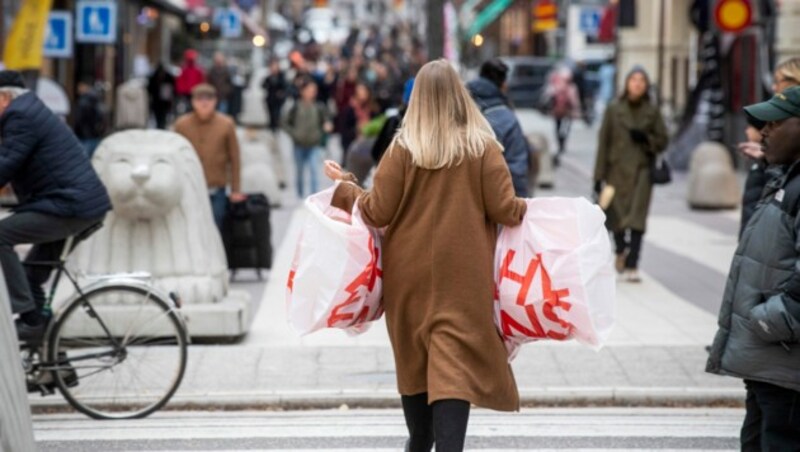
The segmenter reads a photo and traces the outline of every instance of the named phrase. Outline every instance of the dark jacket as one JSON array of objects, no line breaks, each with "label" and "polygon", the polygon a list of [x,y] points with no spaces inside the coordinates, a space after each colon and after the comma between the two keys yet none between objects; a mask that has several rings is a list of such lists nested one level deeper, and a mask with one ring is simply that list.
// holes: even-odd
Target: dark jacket
[{"label": "dark jacket", "polygon": [[[626,100],[620,100],[609,105],[605,112],[602,125],[598,135],[598,150],[595,164],[594,181],[611,185],[617,190],[606,213],[608,218],[607,224],[610,229],[616,232],[630,229],[645,233],[652,192],[651,166],[657,155],[664,151],[668,143],[668,133],[661,114],[657,106],[646,100],[634,105]],[[647,137],[647,143],[635,143],[630,134],[631,129],[641,130]]]},{"label": "dark jacket", "polygon": [[94,139],[101,138],[105,132],[105,119],[100,104],[100,100],[95,92],[91,91],[79,96],[77,100],[75,113],[73,130],[79,139]]},{"label": "dark jacket", "polygon": [[61,217],[84,218],[95,218],[103,216],[111,207],[107,191],[94,170],[81,144],[65,123],[49,110],[35,94],[28,92],[13,100],[0,119],[0,186],[11,183],[20,203],[16,211],[34,211]]},{"label": "dark jacket", "polygon": [[763,197],[743,233],[732,263],[719,316],[719,330],[713,343],[707,366],[708,372],[764,382],[800,392],[800,215],[800,164],[796,164],[768,183]]},{"label": "dark jacket", "polygon": [[767,171],[767,164],[764,160],[754,162],[751,167],[746,179],[743,195],[740,231],[740,237],[750,219],[754,213],[763,193],[765,187],[770,179],[770,172]]},{"label": "dark jacket", "polygon": [[468,83],[467,87],[475,101],[490,124],[500,142],[504,148],[504,157],[511,173],[513,184],[517,197],[528,197],[529,159],[530,148],[516,116],[509,106],[507,99],[496,85],[484,78],[479,78]]}]

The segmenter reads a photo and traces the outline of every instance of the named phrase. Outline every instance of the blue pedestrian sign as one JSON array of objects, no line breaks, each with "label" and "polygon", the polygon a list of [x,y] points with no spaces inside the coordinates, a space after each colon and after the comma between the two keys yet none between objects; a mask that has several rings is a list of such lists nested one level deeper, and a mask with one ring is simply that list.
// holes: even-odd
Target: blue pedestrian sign
[{"label": "blue pedestrian sign", "polygon": [[595,8],[582,8],[580,11],[580,18],[579,25],[580,31],[588,35],[596,36],[599,32],[602,10]]},{"label": "blue pedestrian sign", "polygon": [[45,33],[43,53],[44,57],[57,58],[71,58],[73,53],[73,37],[72,16],[70,12],[66,11],[51,11],[48,18]]},{"label": "blue pedestrian sign", "polygon": [[230,8],[225,8],[218,11],[214,21],[219,25],[221,32],[221,36],[225,38],[238,38],[242,36],[243,32],[243,26],[240,14],[238,10]]},{"label": "blue pedestrian sign", "polygon": [[111,44],[116,43],[117,33],[117,2],[98,0],[79,0],[77,4],[76,13],[76,41],[80,43],[88,43]]}]

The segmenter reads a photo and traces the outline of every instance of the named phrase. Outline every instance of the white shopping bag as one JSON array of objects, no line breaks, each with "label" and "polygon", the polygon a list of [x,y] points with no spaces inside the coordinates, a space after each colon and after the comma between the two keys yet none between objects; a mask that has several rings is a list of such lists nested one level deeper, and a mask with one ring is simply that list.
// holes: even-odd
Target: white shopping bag
[{"label": "white shopping bag", "polygon": [[513,359],[522,343],[538,340],[566,340],[573,339],[599,349],[609,335],[614,324],[616,279],[613,267],[613,256],[602,210],[583,198],[554,198],[527,199],[528,210],[521,226],[503,228],[498,239],[495,258],[495,322],[509,352],[509,360]]},{"label": "white shopping bag", "polygon": [[286,300],[288,322],[299,334],[303,335],[325,328],[335,328],[346,329],[349,333],[358,334],[365,332],[372,321],[378,320],[383,313],[381,302],[382,293],[381,246],[378,231],[365,225],[357,208],[357,201],[352,215],[330,205],[335,186],[309,197],[304,203],[309,214],[300,236],[288,279]]}]

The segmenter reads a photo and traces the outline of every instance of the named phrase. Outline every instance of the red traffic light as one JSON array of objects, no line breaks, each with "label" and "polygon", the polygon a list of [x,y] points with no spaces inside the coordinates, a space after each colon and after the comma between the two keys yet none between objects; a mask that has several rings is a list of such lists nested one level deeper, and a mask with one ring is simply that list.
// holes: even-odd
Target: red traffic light
[{"label": "red traffic light", "polygon": [[714,16],[717,27],[722,31],[732,33],[737,33],[742,31],[750,26],[752,22],[752,6],[750,0],[718,0],[714,10]]}]

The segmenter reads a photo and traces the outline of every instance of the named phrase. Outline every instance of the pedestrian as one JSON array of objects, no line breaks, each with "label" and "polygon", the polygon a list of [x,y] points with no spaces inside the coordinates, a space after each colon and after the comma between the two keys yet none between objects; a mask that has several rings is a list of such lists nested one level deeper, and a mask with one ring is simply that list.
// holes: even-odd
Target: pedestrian
[{"label": "pedestrian", "polygon": [[166,129],[168,117],[172,111],[175,98],[175,77],[165,68],[163,63],[159,63],[150,77],[148,81],[148,91],[150,99],[150,107],[155,119],[157,129]]},{"label": "pedestrian", "polygon": [[379,113],[379,108],[374,98],[373,93],[369,85],[365,81],[360,81],[356,84],[354,93],[350,101],[341,114],[343,115],[340,132],[341,136],[342,153],[342,165],[347,166],[347,155],[352,144],[361,137],[361,130]]},{"label": "pedestrian", "polygon": [[0,71],[0,186],[11,184],[20,203],[10,215],[0,220],[0,261],[13,312],[20,315],[15,325],[19,339],[28,342],[35,342],[43,337],[51,314],[44,309],[46,298],[42,285],[50,278],[51,267],[34,267],[24,268],[14,247],[21,244],[34,244],[25,261],[56,261],[62,252],[65,238],[82,232],[101,222],[111,205],[106,189],[93,168],[86,153],[75,135],[63,121],[57,116],[32,92],[26,89],[21,73],[13,71]]},{"label": "pedestrian", "polygon": [[174,130],[185,137],[192,145],[197,153],[202,166],[209,191],[211,205],[215,223],[221,230],[229,202],[242,202],[246,197],[240,192],[240,151],[235,124],[230,117],[216,111],[217,95],[213,86],[203,83],[193,88],[191,100],[193,111],[182,116],[175,123]]},{"label": "pedestrian", "polygon": [[269,127],[272,136],[268,143],[268,147],[272,158],[272,167],[281,190],[285,189],[287,185],[286,180],[286,172],[280,145],[279,134],[281,118],[281,113],[289,94],[289,86],[284,73],[281,69],[279,60],[273,58],[269,64],[269,74],[261,84],[266,96],[265,102],[269,118]]},{"label": "pedestrian", "polygon": [[83,80],[78,85],[77,90],[78,96],[76,100],[76,107],[74,115],[74,123],[73,130],[80,141],[89,158],[91,159],[102,137],[107,133],[108,125],[108,119],[99,97],[93,88],[91,80]]},{"label": "pedestrian", "polygon": [[797,355],[800,331],[800,250],[797,245],[800,234],[800,223],[797,219],[800,208],[800,116],[800,87],[793,87],[778,93],[771,100],[744,108],[751,123],[764,126],[761,130],[766,146],[764,151],[767,162],[779,169],[779,176],[769,181],[756,210],[744,231],[733,260],[719,315],[719,329],[711,348],[706,370],[716,374],[742,378],[747,391],[745,416],[740,437],[742,451],[800,451],[800,360]]},{"label": "pedestrian", "polygon": [[284,73],[281,69],[279,60],[273,58],[269,64],[269,74],[261,84],[266,96],[265,101],[269,117],[269,128],[273,134],[277,134],[280,128],[281,112],[288,96],[289,87]]},{"label": "pedestrian", "polygon": [[[740,230],[740,236],[755,211],[763,191],[771,176],[768,172],[768,165],[762,147],[762,138],[759,132],[760,127],[750,125],[746,130],[747,141],[739,145],[739,150],[746,156],[753,160],[745,184],[742,202],[742,208]],[[774,74],[774,82],[772,87],[773,93],[779,93],[790,87],[800,85],[800,58],[792,58],[776,66]]]},{"label": "pedestrian", "polygon": [[614,195],[607,209],[607,225],[613,233],[616,246],[616,268],[628,282],[641,282],[638,268],[652,192],[651,172],[657,155],[664,151],[668,143],[666,127],[658,108],[649,98],[650,81],[644,69],[637,66],[626,77],[624,94],[607,108],[598,137],[598,151],[594,170],[595,191],[598,196],[605,186],[613,187]]},{"label": "pedestrian", "polygon": [[471,404],[510,412],[519,409],[518,392],[504,346],[493,322],[493,262],[498,224],[513,226],[520,224],[526,211],[526,202],[515,197],[511,177],[490,125],[478,110],[453,67],[444,59],[427,63],[417,75],[405,119],[395,141],[383,157],[375,175],[372,191],[363,191],[336,162],[326,161],[326,174],[333,180],[348,181],[338,186],[331,204],[350,212],[356,201],[367,225],[387,229],[382,243],[383,302],[397,370],[397,381],[410,438],[406,451],[430,451],[435,441],[437,451],[463,451]]},{"label": "pedestrian", "polygon": [[176,81],[176,92],[181,101],[179,113],[187,113],[191,105],[192,89],[205,81],[205,75],[203,71],[199,66],[197,62],[198,52],[192,49],[189,49],[184,52],[184,61],[181,68],[181,72]]},{"label": "pedestrian", "polygon": [[333,128],[330,122],[327,108],[316,100],[318,92],[316,83],[309,77],[297,83],[300,97],[285,114],[282,120],[282,126],[290,136],[294,144],[294,153],[296,168],[296,186],[298,197],[303,198],[308,193],[305,189],[305,174],[308,169],[310,180],[310,194],[319,191],[319,177],[321,170],[321,156],[327,133],[331,132]]},{"label": "pedestrian", "polygon": [[207,75],[207,82],[213,86],[217,93],[217,109],[220,113],[229,114],[230,99],[232,92],[232,75],[226,63],[225,55],[220,52],[215,52],[213,59],[213,64]]},{"label": "pedestrian", "polygon": [[385,153],[389,148],[395,136],[401,125],[406,113],[414,83],[414,78],[410,78],[405,82],[402,102],[400,107],[394,114],[386,113],[386,122],[378,135],[371,151],[373,160],[376,164],[379,163]]},{"label": "pedestrian", "polygon": [[559,166],[561,156],[566,150],[566,143],[570,133],[573,118],[580,117],[580,102],[578,98],[578,92],[576,87],[572,80],[572,73],[568,68],[564,67],[556,70],[550,75],[548,85],[545,90],[544,94],[546,101],[545,101],[550,114],[554,118],[556,139],[558,144],[558,151],[553,161],[555,166]]},{"label": "pedestrian", "polygon": [[529,144],[504,92],[509,68],[500,58],[494,58],[482,64],[479,78],[468,83],[467,88],[504,148],[503,154],[510,171],[516,195],[520,197],[528,197],[529,163],[531,158]]}]

